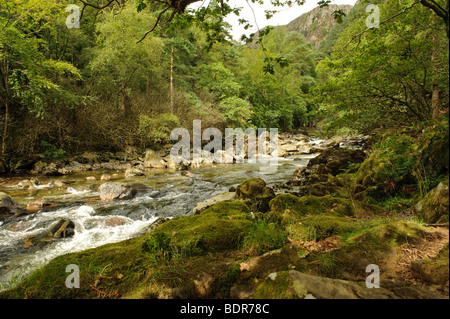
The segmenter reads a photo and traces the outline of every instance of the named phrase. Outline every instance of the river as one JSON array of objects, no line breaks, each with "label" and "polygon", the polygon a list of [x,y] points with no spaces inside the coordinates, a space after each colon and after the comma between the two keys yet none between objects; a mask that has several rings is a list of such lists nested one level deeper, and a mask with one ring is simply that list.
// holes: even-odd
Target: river
[{"label": "river", "polygon": [[[0,189],[24,206],[29,202],[37,199],[59,205],[47,211],[40,211],[20,217],[12,223],[0,225],[0,291],[11,287],[33,271],[46,264],[59,255],[88,249],[142,235],[154,221],[161,217],[173,217],[191,214],[195,204],[226,191],[232,186],[236,186],[248,178],[257,177],[263,178],[268,185],[288,181],[297,168],[307,165],[308,161],[317,155],[296,155],[288,158],[279,158],[276,171],[265,174],[261,167],[269,164],[255,163],[240,163],[201,167],[190,170],[191,177],[184,176],[178,171],[165,169],[148,171],[145,176],[125,178],[123,172],[111,171],[92,171],[57,177],[38,177],[40,184],[28,191],[16,186],[20,181],[32,176],[11,177],[0,180]],[[92,185],[99,184],[100,175],[118,173],[114,181],[147,185],[146,189],[138,191],[137,196],[130,200],[115,201],[108,203],[98,201],[99,194]],[[27,240],[45,232],[55,223],[63,219],[70,219],[75,225],[75,233],[72,237],[40,242],[36,244],[27,245]],[[68,187],[55,187],[53,183],[58,180],[65,182]],[[86,181],[86,176],[95,176],[98,181]]]}]

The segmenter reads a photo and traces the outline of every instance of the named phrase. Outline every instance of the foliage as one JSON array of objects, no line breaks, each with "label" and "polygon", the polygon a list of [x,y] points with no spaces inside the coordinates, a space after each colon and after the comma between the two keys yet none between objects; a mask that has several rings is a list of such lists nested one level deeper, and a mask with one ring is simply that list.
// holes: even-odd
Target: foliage
[{"label": "foliage", "polygon": [[144,145],[161,144],[165,144],[170,142],[170,135],[172,130],[180,125],[180,122],[177,116],[169,113],[158,114],[156,117],[151,117],[144,115],[140,115],[139,120],[139,127],[138,131]]},{"label": "foliage", "polygon": [[407,135],[401,134],[399,135],[389,136],[383,139],[376,146],[379,151],[378,155],[380,160],[385,162],[384,168],[386,174],[386,178],[393,178],[397,180],[403,177],[410,172],[416,160],[416,157],[414,153],[417,147],[414,142],[414,139]]},{"label": "foliage", "polygon": [[42,140],[41,143],[41,145],[44,151],[43,152],[44,157],[49,160],[56,159],[62,159],[66,152],[64,150],[60,149],[55,146],[51,144],[46,141]]},{"label": "foliage", "polygon": [[376,127],[419,122],[431,119],[433,115],[432,96],[436,96],[436,83],[441,93],[437,107],[443,110],[448,103],[448,42],[442,21],[437,19],[431,11],[421,6],[414,6],[407,9],[411,4],[389,1],[379,4],[381,16],[390,17],[403,10],[407,10],[399,17],[364,33],[366,16],[356,15],[347,28],[341,32],[335,45],[332,56],[321,61],[317,67],[320,83],[314,90],[318,102],[327,108],[329,113],[335,115],[328,118],[328,129],[333,132],[340,127],[350,127],[364,133]]}]

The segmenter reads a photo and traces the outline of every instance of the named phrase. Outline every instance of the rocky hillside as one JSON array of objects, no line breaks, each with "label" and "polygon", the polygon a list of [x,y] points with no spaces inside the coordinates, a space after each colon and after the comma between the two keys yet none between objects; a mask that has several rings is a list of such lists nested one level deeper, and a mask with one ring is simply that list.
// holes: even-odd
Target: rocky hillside
[{"label": "rocky hillside", "polygon": [[329,32],[336,24],[334,17],[334,12],[339,9],[345,12],[346,14],[349,13],[353,6],[351,5],[341,5],[339,6],[332,5],[323,8],[317,7],[309,12],[302,15],[290,22],[287,26],[288,31],[295,31],[304,35],[307,40],[314,43],[317,48],[318,48],[320,44],[326,37]]}]

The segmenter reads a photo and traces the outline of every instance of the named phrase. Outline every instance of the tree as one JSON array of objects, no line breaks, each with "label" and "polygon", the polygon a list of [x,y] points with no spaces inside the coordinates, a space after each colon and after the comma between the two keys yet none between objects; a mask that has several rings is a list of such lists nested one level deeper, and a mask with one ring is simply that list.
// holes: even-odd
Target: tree
[{"label": "tree", "polygon": [[63,17],[64,12],[63,5],[50,0],[36,1],[25,1],[16,0],[5,3],[0,16],[0,66],[0,100],[4,109],[2,140],[2,154],[7,153],[7,142],[11,108],[23,107],[43,118],[47,106],[60,99],[74,99],[74,95],[62,86],[68,78],[82,79],[79,70],[69,63],[47,57],[44,53],[49,44],[43,38],[43,34],[50,32],[58,25],[58,18]]},{"label": "tree", "polygon": [[[448,39],[443,31],[445,27],[443,22],[435,18],[429,10],[420,6],[415,6],[402,14],[401,18],[382,25],[379,28],[363,34],[357,43],[348,40],[365,28],[364,17],[356,20],[342,33],[335,46],[335,53],[332,58],[323,60],[318,66],[321,82],[315,93],[322,97],[321,102],[332,106],[339,115],[333,125],[346,125],[361,129],[366,129],[371,126],[386,125],[391,119],[397,124],[424,121],[435,117],[436,107],[443,109],[448,106]],[[380,8],[382,16],[390,16],[401,10],[401,5],[395,1],[381,4]]]}]

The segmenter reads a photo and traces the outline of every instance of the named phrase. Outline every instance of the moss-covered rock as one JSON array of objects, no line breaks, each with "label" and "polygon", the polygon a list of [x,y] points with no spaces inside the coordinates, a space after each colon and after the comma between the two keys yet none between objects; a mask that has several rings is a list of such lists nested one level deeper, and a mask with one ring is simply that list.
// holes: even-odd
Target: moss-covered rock
[{"label": "moss-covered rock", "polygon": [[446,181],[442,182],[435,188],[430,191],[420,202],[415,205],[414,209],[417,216],[422,220],[427,223],[444,223],[449,221],[449,182],[448,177]]},{"label": "moss-covered rock", "polygon": [[240,201],[235,201],[231,202],[224,202],[216,204],[207,209],[198,215],[175,218],[166,222],[155,229],[154,233],[165,233],[172,237],[173,241],[180,244],[189,242],[191,243],[195,242],[196,246],[203,251],[218,251],[237,248],[241,242],[251,224],[250,220],[251,216],[249,208]]},{"label": "moss-covered rock", "polygon": [[269,204],[270,200],[274,198],[275,194],[272,188],[266,186],[266,184],[264,180],[260,178],[251,178],[238,185],[236,189],[235,195],[235,199],[243,201],[253,211],[257,211],[266,212],[269,208]]},{"label": "moss-covered rock", "polygon": [[252,179],[248,179],[239,185],[236,189],[236,199],[242,199],[255,198],[259,196],[264,192],[264,188],[266,187],[266,184],[264,180],[260,178],[250,178]]},{"label": "moss-covered rock", "polygon": [[297,219],[307,215],[316,215],[326,213],[331,213],[347,216],[367,216],[380,214],[384,211],[380,207],[366,203],[328,195],[319,197],[315,196],[307,196],[299,197],[289,194],[281,194],[271,200],[269,204],[271,213],[274,217],[283,219]]},{"label": "moss-covered rock", "polygon": [[420,180],[422,179],[421,175],[425,175],[428,189],[431,189],[437,186],[440,181],[442,176],[447,176],[449,173],[449,122],[444,120],[444,121],[426,129],[419,142],[418,157],[414,168],[416,177]]},{"label": "moss-covered rock", "polygon": [[393,299],[400,298],[390,291],[384,288],[372,289],[365,287],[363,283],[359,283],[348,281],[326,278],[302,273],[294,270],[286,271],[269,274],[268,278],[263,283],[259,285],[253,298],[260,299]]},{"label": "moss-covered rock", "polygon": [[395,249],[406,243],[415,244],[419,243],[426,236],[426,229],[413,222],[397,221],[384,223],[372,228],[366,229],[361,233],[349,238],[345,241],[340,249],[329,253],[336,266],[335,273],[348,278],[356,278],[362,281],[367,275],[365,271],[367,265],[372,264],[379,265],[382,274],[387,273],[387,267],[391,266],[387,261],[395,255]]},{"label": "moss-covered rock", "polygon": [[366,226],[366,223],[353,219],[330,214],[322,214],[324,215],[308,216],[297,221],[287,226],[286,229],[290,238],[297,241],[309,241],[322,239],[330,236],[353,232]]},{"label": "moss-covered rock", "polygon": [[419,260],[412,262],[411,267],[412,272],[415,278],[428,283],[435,284],[445,285],[449,280],[449,247],[448,242],[446,245],[440,252],[436,257],[429,259],[425,259]]},{"label": "moss-covered rock", "polygon": [[318,156],[310,160],[307,167],[312,167],[316,165],[322,165],[318,172],[324,174],[329,174],[336,175],[343,172],[345,170],[349,169],[350,164],[362,163],[366,157],[365,151],[342,148],[332,148],[323,152]]}]

